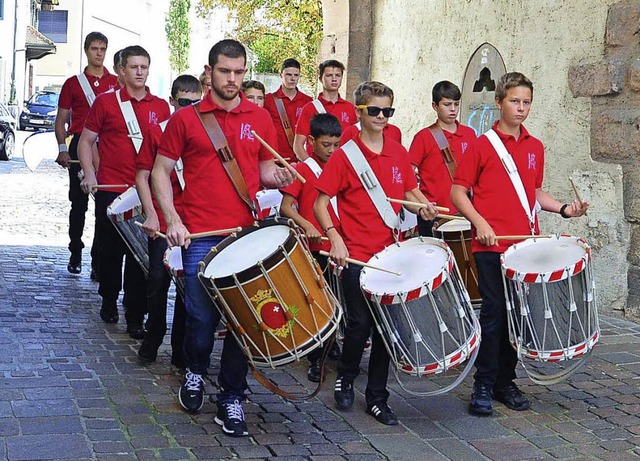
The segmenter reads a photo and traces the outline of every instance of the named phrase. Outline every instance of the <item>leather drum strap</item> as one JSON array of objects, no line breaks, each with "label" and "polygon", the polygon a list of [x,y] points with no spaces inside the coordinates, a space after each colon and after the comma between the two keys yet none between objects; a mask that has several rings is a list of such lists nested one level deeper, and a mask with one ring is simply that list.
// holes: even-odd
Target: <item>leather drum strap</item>
[{"label": "leather drum strap", "polygon": [[274,96],[274,100],[277,111],[283,128],[287,137],[290,147],[293,147],[294,139],[294,135],[283,101],[279,97]]},{"label": "leather drum strap", "polygon": [[219,157],[226,172],[234,186],[238,194],[250,209],[254,217],[258,216],[257,207],[255,201],[251,199],[246,183],[235,158],[231,151],[226,138],[213,112],[200,113],[199,104],[194,104],[194,109],[213,146]]},{"label": "leather drum strap", "polygon": [[437,122],[428,127],[428,128],[435,140],[440,150],[445,164],[446,164],[451,179],[453,182],[453,179],[456,167],[456,162],[445,135],[443,131]]}]

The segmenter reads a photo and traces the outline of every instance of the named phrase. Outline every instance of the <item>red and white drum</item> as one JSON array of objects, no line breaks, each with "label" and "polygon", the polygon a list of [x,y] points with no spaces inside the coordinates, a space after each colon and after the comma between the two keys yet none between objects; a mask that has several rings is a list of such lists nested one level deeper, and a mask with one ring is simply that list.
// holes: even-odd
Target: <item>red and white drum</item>
[{"label": "red and white drum", "polygon": [[282,193],[276,189],[264,189],[256,192],[256,199],[258,203],[262,218],[265,219],[265,218],[279,215],[282,198]]}]

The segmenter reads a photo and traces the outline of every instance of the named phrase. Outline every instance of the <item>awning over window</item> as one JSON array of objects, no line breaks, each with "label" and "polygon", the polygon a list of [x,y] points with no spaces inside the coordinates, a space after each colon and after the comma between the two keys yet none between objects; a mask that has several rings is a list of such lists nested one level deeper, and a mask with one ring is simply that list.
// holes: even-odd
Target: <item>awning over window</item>
[{"label": "awning over window", "polygon": [[54,54],[56,51],[56,47],[53,41],[52,41],[47,38],[36,29],[29,25],[28,24],[26,35],[26,52],[27,60],[37,60],[49,54]]}]

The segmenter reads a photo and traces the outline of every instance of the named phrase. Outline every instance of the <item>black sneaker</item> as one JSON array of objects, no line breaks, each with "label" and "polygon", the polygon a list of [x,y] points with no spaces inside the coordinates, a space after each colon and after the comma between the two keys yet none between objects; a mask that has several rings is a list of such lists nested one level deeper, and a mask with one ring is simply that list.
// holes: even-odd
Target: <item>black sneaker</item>
[{"label": "black sneaker", "polygon": [[69,273],[74,274],[80,274],[82,269],[82,265],[80,261],[74,261],[70,260],[67,266],[67,269]]},{"label": "black sneaker", "polygon": [[158,348],[151,344],[151,342],[147,340],[144,340],[141,345],[139,349],[137,354],[140,361],[144,364],[149,364],[156,361],[157,357]]},{"label": "black sneaker", "polygon": [[320,360],[318,360],[310,363],[308,370],[307,377],[310,382],[319,383],[321,378],[321,373]]},{"label": "black sneaker", "polygon": [[334,390],[334,398],[336,402],[341,409],[347,409],[351,408],[354,402],[354,394],[353,383],[349,381],[343,377],[337,377]]},{"label": "black sneaker", "polygon": [[383,402],[367,406],[366,412],[370,415],[374,417],[377,421],[383,424],[391,426],[398,424],[398,419],[394,412],[389,407],[386,402]]},{"label": "black sneaker", "polygon": [[185,381],[179,390],[179,401],[181,405],[187,412],[194,413],[199,411],[203,407],[204,401],[204,381],[201,375],[187,371],[185,377]]},{"label": "black sneaker", "polygon": [[242,405],[239,399],[235,399],[224,403],[218,403],[218,410],[215,418],[215,422],[222,427],[224,433],[231,436],[238,437],[247,436],[249,435]]},{"label": "black sneaker", "polygon": [[127,332],[132,339],[140,340],[145,338],[147,332],[146,331],[142,324],[132,324],[127,326]]},{"label": "black sneaker", "polygon": [[493,412],[491,387],[485,384],[476,382],[473,387],[473,391],[471,396],[471,400],[469,406],[469,412],[474,415],[483,416],[491,415]]},{"label": "black sneaker", "polygon": [[105,302],[103,301],[100,312],[100,316],[103,321],[108,324],[115,323],[119,322],[119,317],[117,307],[118,306],[114,303]]},{"label": "black sneaker", "polygon": [[530,401],[524,396],[515,383],[512,382],[503,387],[494,388],[493,399],[502,403],[510,409],[517,411],[523,411],[530,408]]}]

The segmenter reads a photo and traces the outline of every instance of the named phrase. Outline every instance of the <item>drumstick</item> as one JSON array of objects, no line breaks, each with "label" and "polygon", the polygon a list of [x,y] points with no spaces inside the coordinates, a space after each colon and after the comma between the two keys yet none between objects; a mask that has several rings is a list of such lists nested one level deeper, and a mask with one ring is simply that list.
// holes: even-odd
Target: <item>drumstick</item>
[{"label": "drumstick", "polygon": [[543,235],[508,235],[496,236],[495,239],[498,240],[522,240],[536,238],[549,238],[554,237],[554,234],[547,234]]},{"label": "drumstick", "polygon": [[436,217],[438,218],[452,220],[465,220],[466,222],[466,218],[462,217],[463,216],[451,215],[441,214],[437,214]]},{"label": "drumstick", "polygon": [[[272,155],[286,167],[290,167],[290,164],[277,152],[265,141],[253,130],[251,130],[252,135],[266,148],[269,150]],[[297,178],[305,185],[306,181],[300,173],[296,171],[295,173]]]},{"label": "drumstick", "polygon": [[127,188],[130,186],[127,184],[97,184],[92,186],[92,189],[96,189],[115,188]]},{"label": "drumstick", "polygon": [[[402,275],[402,273],[386,269],[357,260],[350,258],[346,258],[346,261],[350,263],[377,270],[388,273],[393,275],[400,276]],[[330,257],[330,253],[322,250],[319,253],[324,256]]]},{"label": "drumstick", "polygon": [[70,163],[79,164],[80,162],[81,161],[77,160],[72,159],[67,162]]},{"label": "drumstick", "polygon": [[[234,232],[238,232],[243,229],[240,227],[234,227],[236,228],[231,228],[215,230],[202,232],[199,233],[187,234],[184,239],[194,239],[223,234],[226,234]],[[157,231],[156,230],[155,235],[167,239],[166,235],[161,232]],[[142,228],[143,224],[137,221],[134,224]]]},{"label": "drumstick", "polygon": [[[569,181],[573,189],[576,196],[576,197],[581,204],[583,203],[583,200],[574,182],[572,177],[568,177]],[[586,216],[587,212],[585,209],[585,214]]]},{"label": "drumstick", "polygon": [[[427,207],[427,204],[419,202],[410,201],[397,199],[387,198],[387,201],[394,203],[397,203],[405,205],[414,206],[422,208]],[[445,207],[435,206],[434,204],[434,208],[438,211],[445,212],[445,213],[450,212],[450,209]]]},{"label": "drumstick", "polygon": [[[155,231],[154,235],[165,239],[167,238],[165,234],[159,231]],[[134,221],[134,224],[141,228],[143,228],[143,224],[142,223],[138,221]]]}]

